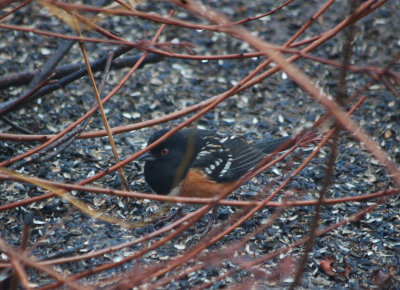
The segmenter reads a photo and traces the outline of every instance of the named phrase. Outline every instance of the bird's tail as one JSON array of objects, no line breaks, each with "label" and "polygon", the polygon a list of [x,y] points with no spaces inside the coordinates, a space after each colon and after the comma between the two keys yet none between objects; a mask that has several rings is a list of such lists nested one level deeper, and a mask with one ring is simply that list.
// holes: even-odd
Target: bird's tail
[{"label": "bird's tail", "polygon": [[279,151],[283,151],[291,147],[296,143],[294,139],[288,136],[287,137],[273,138],[269,138],[258,142],[253,145],[258,148],[258,149],[267,154],[271,153],[278,149],[279,147]]}]

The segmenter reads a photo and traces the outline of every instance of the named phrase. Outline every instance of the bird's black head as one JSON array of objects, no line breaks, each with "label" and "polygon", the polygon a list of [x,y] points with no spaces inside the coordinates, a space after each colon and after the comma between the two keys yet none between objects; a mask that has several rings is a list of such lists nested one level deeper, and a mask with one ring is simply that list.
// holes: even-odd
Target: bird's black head
[{"label": "bird's black head", "polygon": [[[198,137],[195,130],[184,129],[179,131],[138,159],[144,161],[145,161],[144,173],[147,184],[158,194],[167,194],[183,180],[191,163],[198,152],[200,146]],[[155,132],[149,139],[147,145],[151,144],[167,133],[170,129],[163,129]]]}]

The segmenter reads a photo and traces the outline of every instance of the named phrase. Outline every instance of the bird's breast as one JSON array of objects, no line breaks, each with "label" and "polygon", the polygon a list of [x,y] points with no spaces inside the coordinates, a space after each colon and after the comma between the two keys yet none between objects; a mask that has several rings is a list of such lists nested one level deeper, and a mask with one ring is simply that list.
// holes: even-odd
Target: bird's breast
[{"label": "bird's breast", "polygon": [[200,169],[196,169],[189,170],[185,178],[181,184],[177,187],[171,191],[170,195],[176,195],[190,197],[199,197],[208,198],[218,196],[224,194],[232,186],[233,182],[227,182],[219,183],[209,179],[205,173]]}]

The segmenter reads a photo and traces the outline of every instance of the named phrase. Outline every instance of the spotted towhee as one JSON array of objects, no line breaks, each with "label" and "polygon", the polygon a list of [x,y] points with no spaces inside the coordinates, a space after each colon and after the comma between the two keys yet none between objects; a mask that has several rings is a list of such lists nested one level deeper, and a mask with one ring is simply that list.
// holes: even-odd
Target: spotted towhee
[{"label": "spotted towhee", "polygon": [[[286,149],[294,144],[294,140],[286,137],[262,141],[255,144],[250,144],[240,137],[230,136],[224,136],[204,130],[188,129],[182,129],[144,155],[140,157],[138,161],[145,161],[144,172],[146,183],[158,194],[197,197],[212,197],[222,194],[238,179],[256,167],[258,163],[270,153],[282,145],[286,144],[282,150]],[[170,130],[164,129],[155,132],[148,140],[148,145],[154,142]]]}]

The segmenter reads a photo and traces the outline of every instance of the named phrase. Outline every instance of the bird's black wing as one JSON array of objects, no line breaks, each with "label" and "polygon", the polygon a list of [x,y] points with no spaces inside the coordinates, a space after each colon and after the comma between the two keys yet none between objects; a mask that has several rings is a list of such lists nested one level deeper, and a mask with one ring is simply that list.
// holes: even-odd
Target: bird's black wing
[{"label": "bird's black wing", "polygon": [[203,169],[210,179],[219,182],[231,182],[237,180],[255,167],[266,155],[262,152],[239,137],[231,136],[226,137],[214,134],[205,134],[202,139],[203,143],[197,154],[196,158],[192,165],[192,167]]}]

